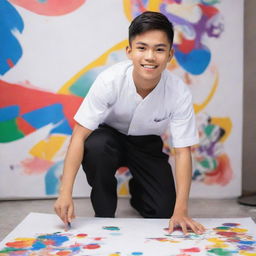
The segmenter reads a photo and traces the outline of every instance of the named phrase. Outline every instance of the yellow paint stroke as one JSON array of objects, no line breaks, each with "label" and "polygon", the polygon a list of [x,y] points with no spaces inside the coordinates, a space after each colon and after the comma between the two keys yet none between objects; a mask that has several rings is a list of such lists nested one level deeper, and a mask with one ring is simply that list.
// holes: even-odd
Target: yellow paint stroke
[{"label": "yellow paint stroke", "polygon": [[228,248],[229,246],[229,245],[222,242],[220,243],[216,243],[212,245],[209,246],[212,248]]},{"label": "yellow paint stroke", "polygon": [[115,254],[111,254],[108,256],[120,256],[120,254],[118,253],[113,253]]},{"label": "yellow paint stroke", "polygon": [[124,12],[126,16],[129,21],[132,21],[133,17],[132,16],[131,1],[132,0],[123,0],[123,4]]},{"label": "yellow paint stroke", "polygon": [[52,160],[52,159],[62,146],[64,143],[66,139],[66,136],[57,135],[52,135],[49,139],[45,140],[42,140],[35,145],[30,151],[29,153],[34,156],[43,159],[48,160]]},{"label": "yellow paint stroke", "polygon": [[[222,141],[222,143],[228,138],[231,133],[232,127],[232,123],[230,119],[230,118],[227,117],[223,118],[212,117],[211,120],[211,124],[213,124],[218,126],[224,129],[225,130],[225,134],[224,135],[220,140],[221,143]],[[235,230],[234,232],[236,232]]]},{"label": "yellow paint stroke", "polygon": [[129,195],[128,188],[127,190],[127,185],[125,184],[121,184],[118,195],[122,196],[126,196]]},{"label": "yellow paint stroke", "polygon": [[147,10],[148,9],[149,11],[153,11],[158,12],[160,11],[160,7],[159,9],[161,2],[162,4],[162,0],[150,0],[148,4]]},{"label": "yellow paint stroke", "polygon": [[207,240],[207,241],[215,243],[224,243],[225,241],[219,238],[210,238],[208,239]]},{"label": "yellow paint stroke", "polygon": [[212,88],[209,94],[206,99],[205,99],[203,103],[199,104],[194,104],[194,109],[196,114],[202,111],[209,103],[213,97],[215,93],[219,83],[219,76],[217,72],[216,71],[215,76]]},{"label": "yellow paint stroke", "polygon": [[243,251],[239,251],[240,256],[241,255],[248,256],[256,256],[256,252],[251,252]]},{"label": "yellow paint stroke", "polygon": [[112,52],[120,50],[124,48],[128,45],[128,40],[125,40],[117,44],[111,48],[94,61],[88,65],[86,66],[76,74],[68,81],[66,82],[58,92],[60,94],[70,94],[69,88],[85,73],[89,70],[90,70],[96,67],[101,66],[105,64],[108,58],[108,57]]},{"label": "yellow paint stroke", "polygon": [[248,232],[248,230],[247,229],[235,228],[231,228],[230,230],[231,232],[244,233]]}]

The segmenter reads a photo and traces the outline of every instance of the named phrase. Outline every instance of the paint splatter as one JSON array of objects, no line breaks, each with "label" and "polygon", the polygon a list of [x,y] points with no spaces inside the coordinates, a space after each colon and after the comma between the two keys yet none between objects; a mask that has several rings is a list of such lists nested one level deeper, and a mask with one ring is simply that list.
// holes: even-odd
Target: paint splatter
[{"label": "paint splatter", "polygon": [[95,243],[96,244],[89,244],[84,246],[83,248],[86,249],[96,249],[100,248],[100,245]]},{"label": "paint splatter", "polygon": [[103,226],[104,231],[105,230],[114,231],[118,231],[121,229],[119,227],[113,226]]}]

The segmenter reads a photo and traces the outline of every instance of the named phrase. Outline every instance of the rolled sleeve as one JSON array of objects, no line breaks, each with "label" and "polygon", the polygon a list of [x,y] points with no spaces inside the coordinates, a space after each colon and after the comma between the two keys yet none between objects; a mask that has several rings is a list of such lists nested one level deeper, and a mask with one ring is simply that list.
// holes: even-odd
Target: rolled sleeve
[{"label": "rolled sleeve", "polygon": [[104,119],[104,118],[113,98],[113,96],[114,92],[110,90],[109,86],[106,86],[103,81],[100,77],[98,77],[93,84],[89,91],[87,95],[84,99],[77,112],[74,117],[74,120],[83,126],[91,130],[95,130]]},{"label": "rolled sleeve", "polygon": [[174,148],[186,147],[198,144],[199,140],[198,137],[198,133],[193,106],[192,100],[192,96],[190,91],[185,84],[180,95],[178,103],[176,108],[171,118],[170,122],[171,144]]}]

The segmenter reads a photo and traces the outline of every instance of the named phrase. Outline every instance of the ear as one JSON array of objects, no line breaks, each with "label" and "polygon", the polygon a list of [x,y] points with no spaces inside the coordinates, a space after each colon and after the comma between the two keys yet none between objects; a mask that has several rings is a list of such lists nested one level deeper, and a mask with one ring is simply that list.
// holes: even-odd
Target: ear
[{"label": "ear", "polygon": [[131,54],[132,50],[130,46],[130,45],[126,47],[126,54],[129,59],[131,59]]},{"label": "ear", "polygon": [[171,48],[171,49],[169,53],[168,62],[171,61],[172,57],[173,59],[174,53],[174,48]]}]

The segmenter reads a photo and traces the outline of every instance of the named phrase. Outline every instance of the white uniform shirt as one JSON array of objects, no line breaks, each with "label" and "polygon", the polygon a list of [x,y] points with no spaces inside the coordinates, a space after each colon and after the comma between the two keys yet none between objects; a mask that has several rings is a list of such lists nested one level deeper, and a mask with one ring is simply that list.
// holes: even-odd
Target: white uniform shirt
[{"label": "white uniform shirt", "polygon": [[171,143],[173,147],[184,147],[193,145],[198,143],[198,136],[196,126],[191,94],[188,88],[181,79],[166,70],[162,72],[160,81],[154,89],[143,99],[137,92],[132,76],[133,66],[131,61],[125,61],[114,65],[104,71],[98,76],[77,112],[74,118],[81,125],[91,130],[97,129],[99,124],[104,123],[127,135],[162,135],[169,126],[171,137]]}]

